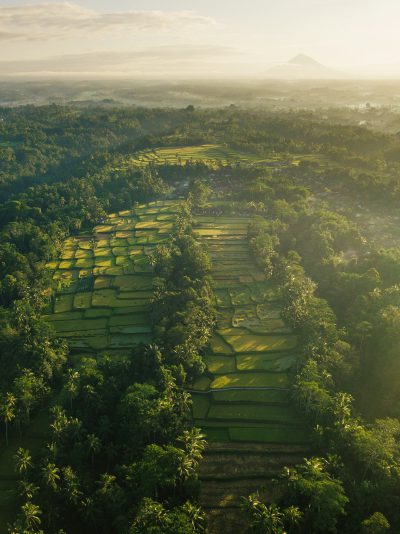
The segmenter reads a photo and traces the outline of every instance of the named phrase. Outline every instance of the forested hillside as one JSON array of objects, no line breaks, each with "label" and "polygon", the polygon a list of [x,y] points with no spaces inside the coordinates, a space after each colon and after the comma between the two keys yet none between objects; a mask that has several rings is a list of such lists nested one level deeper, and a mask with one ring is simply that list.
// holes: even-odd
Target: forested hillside
[{"label": "forested hillside", "polygon": [[255,533],[398,532],[400,528],[400,259],[398,203],[400,199],[400,136],[318,118],[311,112],[264,112],[237,109],[162,109],[53,106],[0,108],[0,411],[3,430],[0,437],[0,531],[16,533],[170,533],[231,532],[234,524]]}]

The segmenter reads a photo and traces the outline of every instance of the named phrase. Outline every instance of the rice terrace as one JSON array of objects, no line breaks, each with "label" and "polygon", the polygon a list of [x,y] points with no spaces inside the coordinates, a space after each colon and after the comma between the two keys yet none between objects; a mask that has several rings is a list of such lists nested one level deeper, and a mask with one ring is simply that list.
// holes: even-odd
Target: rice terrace
[{"label": "rice terrace", "polygon": [[144,167],[148,165],[179,165],[183,166],[189,163],[204,163],[208,165],[211,170],[223,166],[244,164],[257,165],[261,165],[297,166],[301,160],[314,161],[321,161],[323,160],[315,155],[308,155],[300,154],[287,156],[287,154],[269,154],[268,157],[263,157],[254,153],[234,149],[227,146],[216,144],[205,144],[205,145],[161,147],[150,150],[145,150],[137,152],[134,156],[125,160],[122,165],[122,169],[132,165]]},{"label": "rice terrace", "polygon": [[71,238],[66,242],[59,262],[49,263],[47,267],[55,270],[53,278],[59,288],[54,297],[53,314],[47,318],[52,321],[57,332],[68,339],[70,346],[76,351],[122,351],[137,343],[149,343],[151,339],[151,326],[149,314],[149,305],[152,297],[153,277],[149,257],[153,249],[167,239],[173,225],[175,213],[174,208],[176,203],[172,201],[139,206],[132,210],[110,215],[104,224],[95,227],[92,234]]}]

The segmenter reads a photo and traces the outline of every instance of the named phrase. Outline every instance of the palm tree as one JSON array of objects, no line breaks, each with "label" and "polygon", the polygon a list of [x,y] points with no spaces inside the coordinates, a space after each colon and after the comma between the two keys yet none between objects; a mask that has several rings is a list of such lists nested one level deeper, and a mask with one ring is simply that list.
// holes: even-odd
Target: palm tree
[{"label": "palm tree", "polygon": [[95,521],[98,515],[98,511],[95,505],[95,500],[91,497],[86,497],[81,501],[82,511],[86,519],[92,523]]},{"label": "palm tree", "polygon": [[347,422],[351,418],[352,406],[353,398],[351,394],[340,392],[336,394],[335,398],[334,413],[337,418],[336,424],[342,427],[345,427]]},{"label": "palm tree", "polygon": [[184,480],[188,479],[191,475],[195,473],[196,469],[196,467],[191,458],[186,455],[183,455],[179,464],[178,469],[178,473],[180,477]]},{"label": "palm tree", "polygon": [[15,405],[17,400],[15,396],[11,393],[7,393],[0,406],[0,412],[2,417],[5,424],[5,428],[6,442],[8,446],[8,425],[15,417]]},{"label": "palm tree", "polygon": [[198,428],[192,428],[191,430],[187,430],[177,439],[184,445],[184,450],[178,470],[180,476],[185,480],[195,473],[196,470],[202,457],[202,453],[205,449],[206,443],[204,436]]},{"label": "palm tree", "polygon": [[48,463],[42,467],[42,475],[44,480],[48,486],[50,486],[55,492],[57,489],[57,484],[60,479],[59,470],[59,468],[53,463],[50,462]]},{"label": "palm tree", "polygon": [[28,499],[28,500],[32,499],[35,494],[39,489],[39,487],[34,485],[34,484],[29,482],[26,480],[22,480],[19,484],[19,493],[21,497],[24,497]]},{"label": "palm tree", "polygon": [[150,498],[144,498],[135,519],[130,532],[133,534],[137,534],[150,531],[157,532],[162,532],[168,528],[164,528],[168,520],[168,515],[162,504],[155,501]]},{"label": "palm tree", "polygon": [[57,443],[56,443],[53,441],[46,444],[46,448],[48,449],[49,453],[49,457],[55,459],[57,455],[58,449]]},{"label": "palm tree", "polygon": [[22,506],[22,512],[26,530],[35,530],[41,523],[40,514],[41,516],[42,512],[38,506],[34,504],[30,501],[27,501],[25,505]]},{"label": "palm tree", "polygon": [[56,441],[60,438],[68,423],[68,419],[64,410],[59,406],[55,406],[52,410],[54,416],[54,420],[50,426],[52,430],[54,437]]},{"label": "palm tree", "polygon": [[260,523],[262,526],[261,532],[265,532],[265,534],[285,534],[283,526],[283,514],[280,510],[277,505],[271,504],[269,507],[265,506],[265,509],[263,510],[262,519]]},{"label": "palm tree", "polygon": [[295,506],[290,506],[288,507],[283,510],[285,522],[289,527],[289,531],[294,528],[298,527],[303,516],[303,515],[299,508]]},{"label": "palm tree", "polygon": [[202,435],[200,428],[195,427],[189,430],[185,430],[179,440],[185,446],[185,450],[197,459],[200,460],[207,444],[204,433]]},{"label": "palm tree", "polygon": [[91,457],[91,459],[92,465],[94,460],[94,456],[101,450],[102,444],[100,438],[94,434],[88,434],[87,439],[89,453]]},{"label": "palm tree", "polygon": [[105,495],[110,494],[113,490],[115,486],[116,480],[116,476],[108,473],[105,473],[101,475],[99,483],[100,488],[99,489],[99,493]]},{"label": "palm tree", "polygon": [[326,464],[326,460],[323,458],[314,457],[307,459],[306,457],[304,460],[304,472],[306,472],[313,476],[318,478],[323,471]]},{"label": "palm tree", "polygon": [[78,371],[74,371],[70,369],[69,370],[69,375],[68,380],[66,384],[66,388],[69,393],[70,399],[70,409],[72,413],[72,404],[73,398],[77,395],[79,382],[80,375]]},{"label": "palm tree", "polygon": [[16,459],[16,470],[22,475],[26,473],[30,466],[31,468],[32,466],[32,458],[29,451],[20,447],[17,451],[17,452],[14,456],[15,461]]},{"label": "palm tree", "polygon": [[183,506],[184,511],[190,519],[194,532],[206,532],[206,523],[205,516],[201,508],[195,505],[188,500]]},{"label": "palm tree", "polygon": [[39,395],[45,391],[45,387],[42,380],[36,376],[31,370],[24,369],[20,377],[16,379],[15,384],[19,402],[21,415],[25,420],[25,421],[29,423],[32,408],[37,401]]},{"label": "palm tree", "polygon": [[278,506],[274,504],[267,506],[260,501],[258,494],[253,494],[246,498],[244,498],[242,508],[250,520],[251,526],[251,531],[257,534],[283,534],[285,533],[283,521],[284,517],[284,513],[280,510]]}]

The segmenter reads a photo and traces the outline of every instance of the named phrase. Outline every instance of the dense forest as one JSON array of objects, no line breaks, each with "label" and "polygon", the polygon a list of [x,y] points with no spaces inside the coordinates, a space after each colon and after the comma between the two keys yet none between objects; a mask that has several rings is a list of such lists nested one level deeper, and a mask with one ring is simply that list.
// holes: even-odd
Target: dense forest
[{"label": "dense forest", "polygon": [[[191,422],[191,386],[206,370],[205,354],[216,322],[215,295],[210,273],[213,262],[208,249],[195,233],[196,214],[249,217],[246,239],[254,261],[270,283],[279,289],[283,318],[299,339],[297,364],[291,372],[290,398],[311,434],[310,454],[298,465],[285,467],[271,484],[280,487],[277,499],[268,503],[258,492],[244,496],[238,516],[250,533],[399,532],[400,526],[400,248],[395,224],[383,235],[364,223],[359,212],[396,221],[400,191],[400,137],[364,127],[317,119],[311,112],[252,112],[231,106],[220,110],[127,108],[52,106],[0,108],[0,411],[3,428],[0,444],[0,485],[1,481],[1,455],[7,453],[9,442],[22,442],[13,456],[18,485],[10,519],[1,528],[13,533],[207,533],[207,514],[198,503],[202,483],[197,472],[207,445],[207,436]],[[87,354],[76,369],[74,350],[47,319],[56,285],[46,264],[58,258],[66,239],[89,232],[113,213],[159,199],[179,199],[179,205],[169,237],[148,256],[156,279],[150,313],[153,343],[133,345],[126,356]],[[24,438],[38,413],[49,414],[45,440],[35,452],[24,446]],[[186,147],[217,146],[226,156],[219,158],[211,151],[200,157],[185,157]],[[173,157],[157,157],[159,149],[169,149]]]}]

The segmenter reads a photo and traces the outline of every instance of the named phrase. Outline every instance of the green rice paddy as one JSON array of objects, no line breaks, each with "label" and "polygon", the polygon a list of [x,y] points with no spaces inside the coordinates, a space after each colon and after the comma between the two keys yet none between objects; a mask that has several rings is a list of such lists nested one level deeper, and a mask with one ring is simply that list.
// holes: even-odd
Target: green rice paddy
[{"label": "green rice paddy", "polygon": [[297,362],[297,338],[282,319],[279,289],[268,281],[257,267],[250,253],[247,238],[247,229],[250,219],[246,217],[229,217],[197,216],[195,229],[198,236],[207,246],[213,262],[212,271],[217,317],[217,324],[205,358],[207,372],[192,385],[193,415],[196,424],[203,429],[209,441],[237,442],[280,443],[286,445],[307,442],[309,437],[303,426],[299,428],[299,418],[290,402],[291,373]]},{"label": "green rice paddy", "polygon": [[187,162],[198,161],[207,162],[210,166],[227,165],[234,161],[251,162],[260,161],[259,157],[255,155],[242,153],[221,145],[211,144],[204,145],[181,147],[169,147],[159,148],[152,150],[146,150],[135,154],[134,159],[135,163],[141,166],[152,164],[178,164],[183,165]]},{"label": "green rice paddy", "polygon": [[156,245],[165,241],[171,231],[179,201],[161,201],[135,207],[131,210],[112,214],[89,234],[83,234],[66,239],[59,262],[51,262],[46,266],[53,271],[53,277],[56,289],[51,306],[51,312],[47,317],[59,334],[67,339],[73,351],[82,353],[125,353],[136,343],[149,343],[152,338],[149,310],[153,291],[154,276],[149,261],[149,255]]},{"label": "green rice paddy", "polygon": [[[298,166],[301,160],[305,159],[309,159],[309,156],[300,155],[291,157],[288,161],[287,155],[281,155],[277,154],[272,156],[266,157],[247,152],[242,152],[221,144],[202,144],[204,145],[160,147],[161,148],[148,149],[137,152],[123,161],[119,170],[126,170],[133,167],[144,167],[150,165],[183,165],[193,162],[201,162],[206,164],[211,168],[216,168],[236,163],[265,165],[294,166]],[[312,158],[321,159],[317,156],[311,156]]]}]

